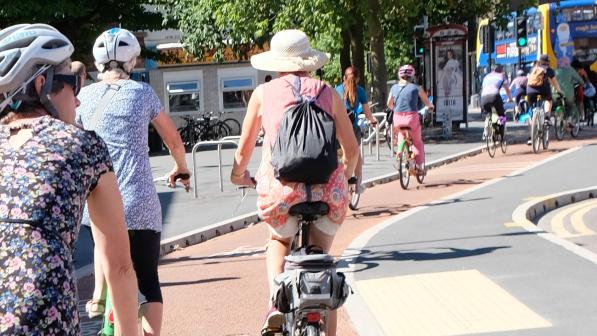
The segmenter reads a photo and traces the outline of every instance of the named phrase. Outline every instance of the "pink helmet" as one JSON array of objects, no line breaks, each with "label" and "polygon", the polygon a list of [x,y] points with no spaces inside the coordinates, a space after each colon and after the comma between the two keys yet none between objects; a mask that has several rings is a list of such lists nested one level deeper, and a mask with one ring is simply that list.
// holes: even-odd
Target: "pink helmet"
[{"label": "pink helmet", "polygon": [[412,78],[415,74],[415,70],[413,66],[409,64],[408,65],[404,65],[400,67],[398,73],[399,77],[410,77]]}]

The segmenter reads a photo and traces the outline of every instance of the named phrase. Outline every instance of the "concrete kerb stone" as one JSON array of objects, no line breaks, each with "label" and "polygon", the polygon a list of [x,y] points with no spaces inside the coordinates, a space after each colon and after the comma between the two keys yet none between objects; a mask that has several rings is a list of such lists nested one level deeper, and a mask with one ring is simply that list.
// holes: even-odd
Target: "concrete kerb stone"
[{"label": "concrete kerb stone", "polygon": [[512,215],[512,218],[514,222],[530,231],[534,231],[537,232],[542,230],[537,228],[536,224],[537,219],[549,212],[561,207],[577,202],[579,202],[597,197],[597,186],[592,186],[586,188],[567,191],[546,196],[541,198],[528,201],[522,204],[515,209]]},{"label": "concrete kerb stone", "polygon": [[[224,234],[233,232],[259,222],[259,218],[256,211],[248,214],[242,215],[185,233],[166,239],[161,241],[161,256],[205,241]],[[464,152],[456,154],[431,162],[426,165],[428,170],[451,163],[463,158],[473,156],[482,152],[486,146],[481,146]],[[394,180],[398,179],[398,172],[388,174],[363,181],[364,186],[368,188],[378,184],[388,183]]]}]

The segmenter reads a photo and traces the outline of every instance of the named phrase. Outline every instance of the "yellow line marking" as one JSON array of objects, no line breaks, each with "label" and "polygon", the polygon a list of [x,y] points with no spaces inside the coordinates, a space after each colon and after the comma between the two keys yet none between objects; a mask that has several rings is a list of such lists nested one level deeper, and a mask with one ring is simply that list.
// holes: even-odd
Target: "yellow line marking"
[{"label": "yellow line marking", "polygon": [[499,332],[550,327],[551,323],[536,313],[477,270],[458,271],[412,275],[357,281],[356,286],[373,314],[378,321],[386,335],[399,336],[427,335],[431,336],[477,334],[489,332]]},{"label": "yellow line marking", "polygon": [[597,200],[593,200],[590,202],[583,202],[585,205],[585,207],[576,212],[571,216],[570,221],[572,225],[579,234],[583,236],[594,235],[595,231],[591,230],[585,223],[583,219],[584,215],[594,208],[597,208]]},{"label": "yellow line marking", "polygon": [[564,227],[564,219],[569,215],[579,210],[586,206],[585,204],[581,203],[557,212],[555,216],[552,218],[551,223],[553,233],[562,238],[568,238],[577,237],[585,234],[579,233],[573,233],[568,230]]}]

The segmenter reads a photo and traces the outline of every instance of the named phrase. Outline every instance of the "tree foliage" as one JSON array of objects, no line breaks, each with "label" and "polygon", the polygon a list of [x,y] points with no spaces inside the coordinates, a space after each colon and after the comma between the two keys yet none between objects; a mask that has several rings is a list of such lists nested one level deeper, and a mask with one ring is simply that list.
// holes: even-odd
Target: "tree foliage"
[{"label": "tree foliage", "polygon": [[162,29],[163,19],[162,14],[153,11],[146,5],[147,1],[137,0],[51,0],[0,0],[0,23],[4,27],[20,23],[45,23],[54,26],[68,37],[75,46],[74,59],[82,59],[88,62],[92,59],[91,53],[94,40],[102,31],[115,26],[121,26],[132,31],[149,30],[155,30]]}]

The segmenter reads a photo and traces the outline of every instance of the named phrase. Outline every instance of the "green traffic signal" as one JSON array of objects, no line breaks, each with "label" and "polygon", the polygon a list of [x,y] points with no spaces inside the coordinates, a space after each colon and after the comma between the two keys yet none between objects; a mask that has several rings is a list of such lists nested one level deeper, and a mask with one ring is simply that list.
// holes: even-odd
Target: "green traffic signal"
[{"label": "green traffic signal", "polygon": [[421,54],[425,53],[424,52],[424,48],[422,47],[421,47],[418,49],[418,53]]},{"label": "green traffic signal", "polygon": [[527,39],[524,37],[520,37],[518,40],[518,47],[523,47],[527,46]]}]

